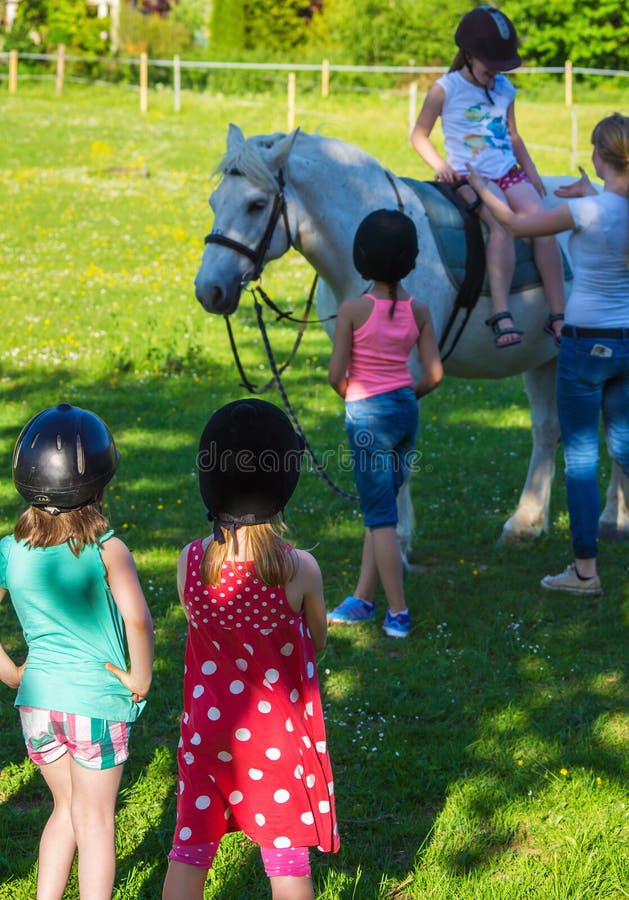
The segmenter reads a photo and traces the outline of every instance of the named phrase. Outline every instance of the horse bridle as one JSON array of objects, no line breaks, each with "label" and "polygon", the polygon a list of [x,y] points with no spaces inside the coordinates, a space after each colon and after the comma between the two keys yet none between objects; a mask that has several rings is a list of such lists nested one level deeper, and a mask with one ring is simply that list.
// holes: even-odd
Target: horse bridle
[{"label": "horse bridle", "polygon": [[[248,258],[253,262],[254,268],[252,273],[243,278],[241,286],[245,285],[250,281],[256,281],[260,276],[264,267],[265,259],[277,224],[281,216],[285,226],[287,241],[287,250],[293,246],[288,219],[284,192],[285,182],[283,172],[280,168],[277,179],[278,188],[274,196],[272,210],[264,232],[257,247],[253,249],[241,242],[227,236],[218,231],[212,231],[205,238],[205,244],[217,244],[227,247]],[[224,173],[232,175],[243,175],[238,170],[234,169]]]}]

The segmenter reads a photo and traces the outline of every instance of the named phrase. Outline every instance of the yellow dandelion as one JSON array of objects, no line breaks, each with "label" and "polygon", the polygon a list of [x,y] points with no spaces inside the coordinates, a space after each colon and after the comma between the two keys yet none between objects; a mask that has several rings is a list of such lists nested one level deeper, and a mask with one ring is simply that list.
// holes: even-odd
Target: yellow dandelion
[{"label": "yellow dandelion", "polygon": [[565,777],[566,776],[568,775],[568,771],[567,769],[562,767],[560,770],[560,774]]}]

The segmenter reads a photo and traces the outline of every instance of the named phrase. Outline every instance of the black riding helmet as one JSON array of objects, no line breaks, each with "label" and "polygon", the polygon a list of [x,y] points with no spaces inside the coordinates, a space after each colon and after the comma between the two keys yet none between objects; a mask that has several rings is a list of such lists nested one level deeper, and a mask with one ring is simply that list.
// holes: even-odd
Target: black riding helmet
[{"label": "black riding helmet", "polygon": [[105,423],[93,412],[65,403],[39,413],[28,422],[18,438],[13,455],[13,478],[16,489],[29,504],[51,510],[60,511],[78,508],[94,500],[115,474],[120,456],[115,447],[113,436]]},{"label": "black riding helmet", "polygon": [[359,225],[354,238],[353,253],[354,266],[364,279],[393,283],[403,278],[413,269],[418,252],[418,241],[416,228],[412,220],[405,214],[397,210],[379,209],[367,215]]},{"label": "black riding helmet", "polygon": [[[237,526],[266,523],[283,510],[296,488],[300,474],[303,444],[284,412],[273,404],[259,399],[244,399],[229,403],[215,412],[206,425],[200,440],[197,460],[200,492],[210,519],[234,532]],[[222,536],[215,526],[215,536],[220,540]]]},{"label": "black riding helmet", "polygon": [[464,55],[469,54],[491,69],[502,72],[514,69],[521,65],[522,60],[517,50],[518,41],[515,27],[509,18],[496,8],[483,5],[475,8],[463,16],[455,33],[455,42]]}]

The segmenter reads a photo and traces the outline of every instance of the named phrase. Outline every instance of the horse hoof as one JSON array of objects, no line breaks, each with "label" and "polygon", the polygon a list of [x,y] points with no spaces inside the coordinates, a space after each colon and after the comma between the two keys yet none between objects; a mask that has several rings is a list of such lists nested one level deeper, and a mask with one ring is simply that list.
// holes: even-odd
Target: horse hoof
[{"label": "horse hoof", "polygon": [[526,530],[520,529],[516,531],[512,529],[504,528],[500,536],[496,542],[497,547],[514,545],[530,541],[540,536],[543,530],[538,530],[530,529]]},{"label": "horse hoof", "polygon": [[598,533],[599,539],[609,541],[625,541],[629,536],[629,526],[619,526],[614,523],[608,522],[599,522],[599,529]]}]

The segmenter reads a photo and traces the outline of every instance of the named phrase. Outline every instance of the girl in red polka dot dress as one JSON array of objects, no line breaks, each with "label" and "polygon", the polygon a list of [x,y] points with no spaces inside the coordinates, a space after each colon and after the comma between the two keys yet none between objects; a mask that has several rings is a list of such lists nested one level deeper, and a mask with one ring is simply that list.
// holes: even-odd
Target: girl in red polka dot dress
[{"label": "girl in red polka dot dress", "polygon": [[314,896],[310,874],[309,846],[336,853],[339,846],[333,787],[315,658],[326,642],[326,617],[320,568],[310,553],[292,548],[283,540],[281,512],[298,484],[302,445],[284,413],[272,404],[256,399],[230,403],[213,414],[201,437],[198,460],[200,492],[214,526],[212,535],[189,544],[180,554],[177,585],[188,622],[184,683],[184,708],[178,752],[178,791],[177,820],[162,900],[202,900],[205,880],[224,833],[239,830],[259,845],[274,900],[311,900]]}]

